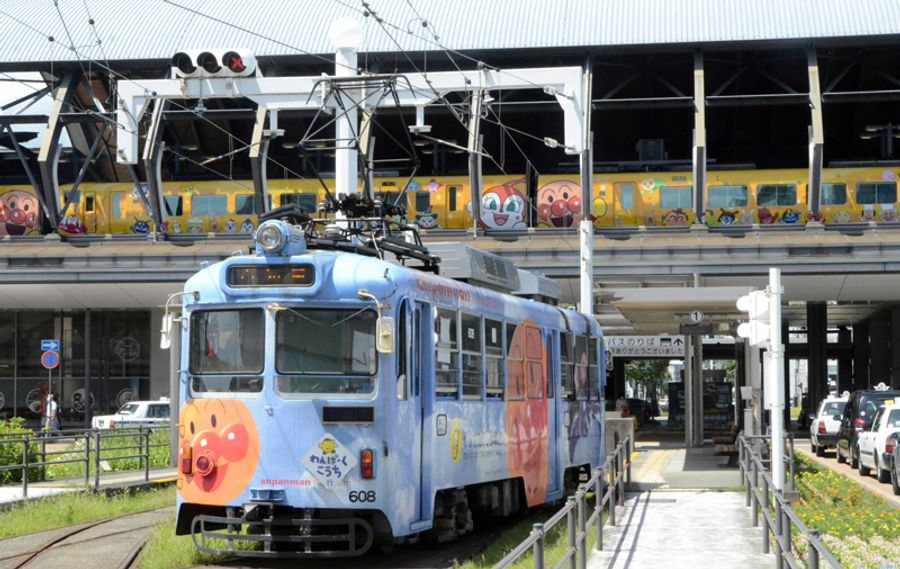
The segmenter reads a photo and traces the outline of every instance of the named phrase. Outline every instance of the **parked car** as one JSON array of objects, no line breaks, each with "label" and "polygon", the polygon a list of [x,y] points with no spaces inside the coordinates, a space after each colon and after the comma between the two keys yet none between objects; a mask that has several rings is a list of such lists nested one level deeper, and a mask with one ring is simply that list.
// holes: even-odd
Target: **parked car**
[{"label": "parked car", "polygon": [[132,401],[122,406],[114,415],[93,416],[92,426],[97,429],[129,428],[138,427],[169,426],[171,410],[169,401],[165,399],[155,401]]},{"label": "parked car", "polygon": [[873,469],[879,482],[885,483],[890,480],[889,464],[894,450],[894,440],[890,435],[900,432],[900,397],[897,404],[892,400],[887,400],[884,405],[878,409],[869,427],[858,434],[858,453],[859,461],[858,468],[860,475],[867,476]]},{"label": "parked car", "polygon": [[826,448],[835,448],[837,435],[841,422],[841,417],[847,402],[847,396],[842,397],[828,397],[821,402],[816,413],[810,415],[810,439],[811,451],[818,456],[823,456]]},{"label": "parked car", "polygon": [[896,495],[900,495],[900,433],[896,432],[890,436],[893,446],[893,450],[891,454],[890,469],[891,480],[893,492]]},{"label": "parked car", "polygon": [[839,463],[849,461],[852,468],[858,468],[859,464],[858,459],[858,435],[870,426],[876,412],[887,400],[900,399],[900,390],[890,390],[882,383],[874,390],[861,390],[852,393],[844,410],[836,441],[837,459]]}]

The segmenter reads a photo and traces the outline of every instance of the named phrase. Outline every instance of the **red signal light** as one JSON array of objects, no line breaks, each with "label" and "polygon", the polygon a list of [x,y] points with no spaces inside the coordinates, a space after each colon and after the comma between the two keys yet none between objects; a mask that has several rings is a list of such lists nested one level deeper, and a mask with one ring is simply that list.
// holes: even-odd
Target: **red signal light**
[{"label": "red signal light", "polygon": [[226,68],[235,73],[241,73],[245,71],[246,67],[240,54],[234,51],[227,51],[222,58],[222,63]]},{"label": "red signal light", "polygon": [[370,479],[374,478],[374,455],[372,449],[364,449],[360,451],[360,460],[362,479]]}]

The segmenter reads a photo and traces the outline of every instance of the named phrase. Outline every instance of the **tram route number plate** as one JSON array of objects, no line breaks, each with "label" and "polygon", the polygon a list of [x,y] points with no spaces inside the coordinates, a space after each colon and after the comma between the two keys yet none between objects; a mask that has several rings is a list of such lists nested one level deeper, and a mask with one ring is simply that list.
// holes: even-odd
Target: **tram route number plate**
[{"label": "tram route number plate", "polygon": [[301,463],[309,471],[322,487],[332,490],[340,482],[346,478],[348,474],[357,464],[357,458],[342,445],[338,441],[335,437],[327,433],[303,456]]}]

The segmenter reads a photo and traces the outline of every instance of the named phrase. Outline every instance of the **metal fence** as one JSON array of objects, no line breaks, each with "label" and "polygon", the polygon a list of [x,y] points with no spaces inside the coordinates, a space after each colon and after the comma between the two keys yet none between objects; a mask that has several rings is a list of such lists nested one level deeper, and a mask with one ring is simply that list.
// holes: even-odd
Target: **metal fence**
[{"label": "metal fence", "polygon": [[807,558],[805,567],[809,569],[819,569],[823,560],[829,566],[835,569],[842,569],[842,567],[821,541],[817,530],[808,528],[794,511],[786,494],[796,495],[795,473],[793,455],[793,437],[787,447],[790,464],[789,476],[785,487],[790,489],[783,491],[775,489],[769,468],[771,461],[763,458],[760,447],[765,446],[768,437],[739,435],[738,440],[739,462],[742,484],[745,488],[746,506],[752,508],[752,521],[754,527],[759,527],[760,512],[764,522],[762,546],[762,553],[770,553],[771,545],[770,539],[774,536],[775,554],[775,568],[780,569],[798,569],[804,566],[794,545],[792,528],[797,528],[798,533],[807,544]]},{"label": "metal fence", "polygon": [[[616,446],[587,482],[580,485],[575,494],[567,499],[565,506],[544,523],[534,524],[532,531],[528,537],[492,568],[501,569],[509,566],[529,551],[533,551],[533,568],[545,569],[545,536],[565,518],[567,525],[568,546],[562,557],[552,568],[557,569],[564,567],[571,569],[586,568],[587,558],[587,537],[592,525],[596,524],[596,550],[602,550],[603,510],[608,506],[608,522],[611,527],[616,525],[616,505],[624,505],[626,479],[631,482],[631,456],[633,441],[630,436],[619,442],[616,436]],[[588,495],[590,491],[594,493],[593,514],[585,517],[590,506]]]},{"label": "metal fence", "polygon": [[[169,428],[134,427],[117,429],[78,429],[49,432],[34,432],[28,431],[0,434],[0,447],[6,447],[5,457],[17,451],[21,457],[17,463],[0,464],[0,472],[17,471],[21,472],[21,484],[24,498],[28,495],[29,478],[36,478],[31,482],[47,480],[47,467],[55,465],[80,464],[84,466],[84,484],[95,488],[99,487],[102,472],[110,463],[138,459],[137,468],[127,468],[118,470],[144,470],[144,480],[149,482],[151,448],[169,448],[168,434]],[[164,442],[154,442],[150,439],[154,433],[159,433]],[[48,450],[49,445],[67,444],[64,449]]]}]

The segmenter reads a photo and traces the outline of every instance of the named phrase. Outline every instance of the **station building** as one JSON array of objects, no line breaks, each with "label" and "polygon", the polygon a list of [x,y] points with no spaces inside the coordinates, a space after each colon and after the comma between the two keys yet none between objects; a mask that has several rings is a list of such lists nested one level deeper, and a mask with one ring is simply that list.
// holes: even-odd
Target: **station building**
[{"label": "station building", "polygon": [[[272,1],[260,10],[229,1],[194,8],[131,0],[75,6],[23,3],[2,8],[0,31],[6,45],[0,72],[5,85],[25,80],[21,101],[7,100],[0,121],[0,188],[33,188],[40,214],[28,237],[12,237],[22,228],[5,219],[0,262],[0,416],[39,417],[41,396],[51,380],[63,399],[64,418],[74,424],[84,417],[86,392],[93,393],[93,412],[110,411],[131,397],[154,398],[169,394],[170,356],[158,348],[158,328],[164,302],[198,266],[247,250],[247,236],[220,235],[158,241],[151,236],[60,238],[52,229],[66,222],[58,187],[67,184],[119,183],[134,189],[114,205],[131,228],[147,216],[127,217],[144,206],[140,194],[157,171],[164,182],[236,179],[311,177],[334,171],[333,155],[296,147],[314,117],[312,112],[284,113],[279,119],[280,138],[270,146],[264,172],[238,142],[252,138],[256,110],[243,101],[191,100],[164,110],[164,126],[157,135],[165,149],[156,161],[128,167],[118,162],[115,136],[108,123],[114,119],[116,81],[170,78],[174,53],[187,48],[246,48],[254,53],[264,76],[311,76],[334,71],[333,48],[327,36],[329,22],[346,15],[360,19],[364,32],[359,63],[373,73],[422,73],[460,69],[579,65],[592,74],[593,171],[597,173],[670,171],[696,180],[689,205],[702,198],[702,180],[715,180],[718,171],[860,167],[899,171],[893,140],[900,117],[900,5],[889,0],[860,0],[851,7],[838,0],[738,1],[591,0],[495,2],[466,8],[435,0],[371,3],[369,9],[338,3]],[[763,287],[767,266],[781,266],[785,274],[788,359],[808,361],[810,393],[820,398],[828,388],[828,361],[836,368],[835,389],[860,389],[883,381],[900,387],[900,245],[891,224],[861,224],[836,230],[717,233],[688,229],[664,235],[638,222],[599,236],[595,266],[596,312],[608,335],[677,333],[692,308],[705,311],[717,334],[733,334],[734,303],[676,292],[693,287]],[[484,127],[484,174],[572,174],[579,165],[570,155],[549,150],[545,139],[562,140],[560,108],[536,85],[536,93],[495,93]],[[430,235],[431,240],[457,239],[505,256],[562,282],[565,302],[577,301],[577,237],[536,234],[509,239],[449,232]],[[467,175],[465,93],[427,110],[433,136],[452,144],[418,140],[414,147],[421,170],[435,176]],[[395,114],[386,117],[377,147],[386,164],[405,155],[382,141],[406,138],[409,126]],[[50,378],[40,364],[40,339],[60,339],[62,363]],[[747,358],[742,346],[711,344],[702,347],[707,358]],[[623,395],[623,359],[615,359],[607,399]],[[399,167],[385,166],[382,172],[405,176]],[[17,194],[0,195],[4,206]],[[528,201],[537,200],[529,181]]]}]

